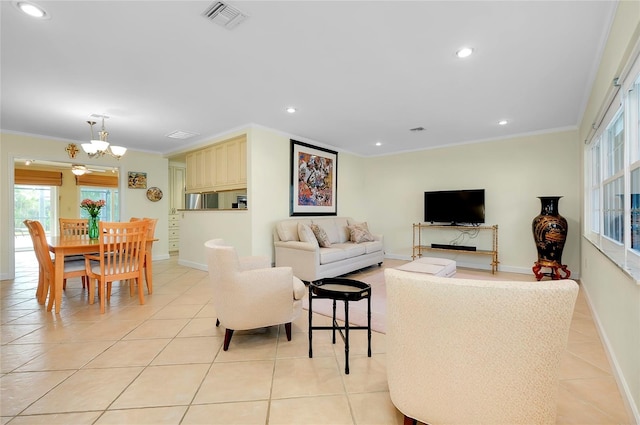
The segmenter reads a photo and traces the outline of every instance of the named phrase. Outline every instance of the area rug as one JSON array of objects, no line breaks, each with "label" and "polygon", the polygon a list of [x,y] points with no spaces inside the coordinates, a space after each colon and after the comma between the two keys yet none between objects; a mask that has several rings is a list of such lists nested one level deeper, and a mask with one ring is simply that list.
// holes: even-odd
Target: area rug
[{"label": "area rug", "polygon": [[[371,285],[372,290],[371,299],[371,326],[372,330],[380,333],[386,333],[386,291],[384,279],[384,269],[380,269],[379,271],[361,276],[344,276],[355,279]],[[349,302],[349,323],[355,326],[367,326],[367,300],[364,299],[356,302]],[[313,304],[313,312],[325,316],[332,317],[332,300],[328,299],[314,299]],[[459,271],[452,277],[466,279],[501,280],[501,279],[485,272]],[[336,309],[336,318],[340,321],[344,322],[344,302],[337,300]],[[303,308],[308,315],[308,295],[303,302]]]}]

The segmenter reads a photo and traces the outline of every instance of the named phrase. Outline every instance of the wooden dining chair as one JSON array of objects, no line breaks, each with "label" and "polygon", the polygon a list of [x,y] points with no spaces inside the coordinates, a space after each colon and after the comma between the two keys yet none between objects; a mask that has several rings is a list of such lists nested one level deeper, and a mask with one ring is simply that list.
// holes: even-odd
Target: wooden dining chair
[{"label": "wooden dining chair", "polygon": [[65,236],[79,236],[88,234],[88,219],[84,218],[59,218],[59,225],[60,235]]},{"label": "wooden dining chair", "polygon": [[[139,303],[144,305],[144,296],[142,284],[143,274],[143,263],[146,250],[146,242],[149,223],[145,220],[131,222],[99,222],[99,254],[85,254],[85,266],[87,275],[89,279],[89,303],[93,305],[95,298],[94,279],[98,281],[98,294],[100,301],[100,312],[104,314],[106,301],[110,300],[111,290],[113,281],[136,280],[138,284]],[[130,295],[133,296],[133,284],[130,283]]]},{"label": "wooden dining chair", "polygon": [[[59,218],[59,234],[62,236],[82,236],[88,234],[88,219],[84,218]],[[65,261],[75,261],[79,260],[84,261],[84,255],[73,255],[65,258]],[[82,284],[83,290],[86,286],[86,276],[82,276]],[[66,289],[66,281],[63,284],[63,289]]]},{"label": "wooden dining chair", "polygon": [[147,287],[148,293],[151,294],[153,290],[152,279],[152,246],[155,233],[155,230],[158,219],[145,217],[141,218],[135,217],[131,217],[130,221],[132,222],[142,220],[147,220],[149,223],[146,246],[146,253],[143,264],[144,271],[144,275]]},{"label": "wooden dining chair", "polygon": [[[55,290],[55,286],[62,283],[54,282],[54,270],[55,264],[50,255],[48,249],[48,245],[45,232],[42,225],[39,221],[31,220],[25,220],[24,223],[27,228],[32,239],[34,249],[39,265],[40,270],[38,286],[36,294],[39,303],[44,304],[46,300],[47,294],[52,294]],[[84,260],[78,260],[74,261],[64,261],[63,286],[67,278],[86,276]],[[51,311],[53,305],[54,297],[50,295],[47,310]]]}]

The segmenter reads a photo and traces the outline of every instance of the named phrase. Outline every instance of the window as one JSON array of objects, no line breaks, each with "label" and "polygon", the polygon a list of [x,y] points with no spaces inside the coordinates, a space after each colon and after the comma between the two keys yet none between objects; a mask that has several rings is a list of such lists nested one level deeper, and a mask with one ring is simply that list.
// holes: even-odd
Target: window
[{"label": "window", "polygon": [[[89,199],[95,201],[100,200],[104,200],[106,204],[100,211],[99,217],[101,221],[119,221],[119,203],[118,190],[113,188],[88,187],[80,187],[80,200]],[[80,208],[80,218],[88,218],[90,214],[85,210]]]},{"label": "window", "polygon": [[640,63],[635,65],[632,83],[623,84],[602,123],[601,130],[597,130],[585,154],[585,180],[586,184],[585,219],[585,236],[600,248],[602,252],[626,270],[630,270],[636,279],[640,280],[640,84]]},{"label": "window", "polygon": [[23,222],[27,219],[40,221],[47,234],[53,234],[57,229],[56,222],[57,218],[52,215],[56,208],[55,202],[57,191],[55,186],[27,185],[14,185],[14,219],[15,249],[20,251],[33,249],[32,242],[27,229]]}]

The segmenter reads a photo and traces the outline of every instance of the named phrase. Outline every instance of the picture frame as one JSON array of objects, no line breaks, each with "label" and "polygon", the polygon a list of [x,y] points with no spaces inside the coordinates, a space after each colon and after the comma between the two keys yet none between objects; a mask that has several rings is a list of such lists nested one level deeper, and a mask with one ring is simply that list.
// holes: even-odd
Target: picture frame
[{"label": "picture frame", "polygon": [[312,216],[337,215],[337,188],[338,152],[291,139],[291,160],[290,201],[290,216]]},{"label": "picture frame", "polygon": [[128,171],[128,188],[135,189],[147,189],[147,172]]}]

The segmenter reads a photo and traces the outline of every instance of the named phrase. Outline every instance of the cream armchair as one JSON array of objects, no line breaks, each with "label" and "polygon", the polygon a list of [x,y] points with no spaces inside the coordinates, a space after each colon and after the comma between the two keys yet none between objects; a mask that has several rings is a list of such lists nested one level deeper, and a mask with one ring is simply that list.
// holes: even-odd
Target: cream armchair
[{"label": "cream armchair", "polygon": [[543,282],[487,281],[436,277],[432,275],[387,269],[385,273],[387,296],[387,365],[388,383],[392,402],[405,416],[405,425],[417,420],[431,425],[448,424],[539,424],[555,423],[560,360],[565,352],[573,310],[579,286],[572,280],[559,280]]},{"label": "cream armchair", "polygon": [[209,276],[214,290],[213,304],[217,315],[216,327],[221,324],[226,328],[223,349],[227,351],[234,331],[261,328],[285,323],[287,339],[291,341],[291,322],[301,315],[302,307],[302,300],[306,293],[305,286],[300,279],[294,276],[291,267],[271,267],[268,257],[239,257],[233,247],[225,245],[223,239],[213,239],[204,243],[207,254]]}]

